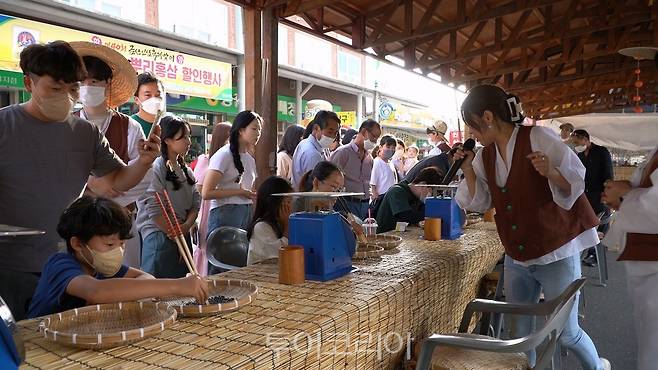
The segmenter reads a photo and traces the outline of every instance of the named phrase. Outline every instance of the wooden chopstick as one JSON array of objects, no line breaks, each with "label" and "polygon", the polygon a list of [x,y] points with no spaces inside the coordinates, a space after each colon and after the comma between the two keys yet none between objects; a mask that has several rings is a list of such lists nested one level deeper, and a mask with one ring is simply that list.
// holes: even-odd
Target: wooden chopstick
[{"label": "wooden chopstick", "polygon": [[198,275],[198,273],[194,267],[193,258],[187,243],[183,235],[181,227],[176,216],[175,215],[175,211],[169,197],[168,193],[165,188],[163,191],[166,201],[173,216],[175,222],[174,224],[177,228],[178,235],[183,244],[185,253],[187,257],[194,269],[194,273]]},{"label": "wooden chopstick", "polygon": [[[181,243],[182,233],[179,235],[178,231],[175,227],[159,194],[156,191],[155,198],[162,211],[164,217],[167,222],[168,226],[175,238],[175,242],[178,248],[179,252],[185,263],[190,273],[199,275],[198,274],[191,259],[188,259],[188,255],[185,251],[185,246]],[[173,218],[176,219],[175,213]]]}]

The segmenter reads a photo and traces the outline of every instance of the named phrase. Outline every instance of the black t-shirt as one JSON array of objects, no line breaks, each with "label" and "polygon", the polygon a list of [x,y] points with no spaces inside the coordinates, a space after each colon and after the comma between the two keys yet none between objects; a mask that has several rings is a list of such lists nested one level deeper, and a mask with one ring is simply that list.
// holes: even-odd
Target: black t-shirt
[{"label": "black t-shirt", "polygon": [[376,218],[378,226],[377,233],[387,232],[395,229],[396,222],[406,222],[414,224],[423,220],[425,212],[424,205],[411,191],[407,182],[400,182],[389,189],[385,195],[379,208]]},{"label": "black t-shirt", "polygon": [[604,189],[604,184],[606,180],[614,179],[611,156],[607,148],[592,143],[587,155],[583,152],[577,154],[586,169],[585,180],[585,193],[595,213],[602,212],[604,208],[601,202],[601,194]]}]

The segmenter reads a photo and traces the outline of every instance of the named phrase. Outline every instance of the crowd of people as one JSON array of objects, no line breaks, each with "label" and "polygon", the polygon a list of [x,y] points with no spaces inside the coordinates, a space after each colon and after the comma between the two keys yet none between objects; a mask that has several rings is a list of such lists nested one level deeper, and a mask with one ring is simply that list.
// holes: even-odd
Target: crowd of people
[{"label": "crowd of people", "polygon": [[[38,316],[86,304],[177,294],[204,297],[201,278],[186,276],[189,269],[180,257],[174,235],[154,196],[166,190],[187,244],[194,247],[194,263],[201,276],[222,272],[207,262],[206,241],[212,231],[225,225],[246,230],[249,240],[248,265],[277,256],[279,247],[287,243],[289,217],[293,211],[305,210],[303,203],[271,194],[298,191],[332,192],[347,191],[359,194],[340,202],[318,201],[313,208],[354,214],[360,220],[367,218],[375,201],[378,205],[372,217],[382,220],[383,229],[395,218],[416,223],[421,220],[423,189],[415,189],[415,184],[438,182],[442,168],[431,168],[435,176],[419,176],[420,180],[404,180],[417,162],[418,148],[383,133],[378,121],[365,120],[356,131],[341,129],[341,121],[334,111],[319,111],[305,128],[294,124],[286,130],[277,153],[277,175],[257,182],[254,154],[264,121],[255,111],[239,112],[232,123],[215,124],[208,154],[198,157],[193,170],[184,159],[191,145],[191,126],[185,119],[166,113],[164,84],[150,72],[137,75],[127,60],[111,48],[91,43],[58,41],[26,47],[21,54],[21,66],[30,101],[0,109],[0,223],[44,230],[44,235],[0,240],[0,251],[5,256],[0,264],[0,294],[18,319]],[[410,191],[413,214],[385,195],[399,184]],[[132,97],[139,110],[129,117],[115,109]],[[73,112],[78,101],[83,109]],[[169,283],[174,290],[163,289]]]},{"label": "crowd of people", "polygon": [[[505,249],[505,292],[508,302],[535,303],[542,291],[547,301],[560,295],[568,285],[581,276],[580,253],[599,244],[599,220],[609,207],[619,210],[609,241],[622,246],[632,277],[636,315],[650,325],[641,331],[640,362],[647,361],[658,344],[658,320],[652,305],[658,293],[647,299],[642,289],[655,292],[657,271],[655,247],[655,206],[658,157],[654,150],[631,182],[614,182],[609,151],[591,142],[589,134],[568,124],[560,127],[562,140],[545,127],[525,126],[519,98],[492,84],[471,88],[461,108],[464,122],[484,148],[474,152],[446,142],[447,125],[440,120],[426,130],[432,148],[428,156],[418,161],[419,148],[383,132],[380,123],[368,118],[355,130],[341,130],[341,121],[335,112],[320,110],[305,128],[295,125],[287,127],[277,151],[277,175],[258,180],[254,153],[265,121],[255,111],[241,111],[231,124],[215,124],[209,153],[200,157],[193,171],[184,159],[191,144],[191,126],[182,118],[165,114],[164,85],[149,72],[137,75],[123,56],[99,44],[55,42],[32,45],[22,50],[20,63],[30,101],[0,109],[0,223],[45,230],[45,235],[0,240],[0,293],[17,319],[35,317],[88,304],[178,295],[207,299],[208,289],[200,276],[190,275],[153,195],[166,189],[189,246],[197,234],[194,262],[201,275],[222,272],[206,262],[206,236],[219,227],[230,226],[246,230],[249,241],[247,264],[277,257],[279,248],[287,244],[289,215],[308,206],[304,202],[273,195],[294,192],[354,192],[337,203],[326,199],[313,202],[311,210],[333,210],[378,222],[377,233],[393,230],[397,221],[417,224],[425,218],[424,203],[430,192],[424,185],[440,184],[454,160],[463,160],[456,200],[463,209],[484,212],[495,206],[498,232]],[[592,340],[579,325],[576,303],[559,340],[576,355],[585,369],[610,369],[608,361],[600,358]],[[128,240],[138,240],[139,269],[124,264],[124,245]],[[528,317],[515,317],[513,327],[516,338],[528,334],[533,324]],[[113,109],[132,97],[140,110],[130,117]],[[75,102],[82,102],[81,111],[71,114]],[[528,353],[529,364],[534,367],[534,353]]]}]

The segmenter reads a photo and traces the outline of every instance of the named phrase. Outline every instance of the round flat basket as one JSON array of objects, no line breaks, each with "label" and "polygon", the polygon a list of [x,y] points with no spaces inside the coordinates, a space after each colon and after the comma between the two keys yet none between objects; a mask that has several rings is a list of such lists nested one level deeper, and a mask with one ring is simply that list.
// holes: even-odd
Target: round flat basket
[{"label": "round flat basket", "polygon": [[364,246],[359,246],[351,259],[355,260],[372,258],[381,257],[384,253],[384,248],[376,246],[371,246],[368,245]]},{"label": "round flat basket", "polygon": [[189,297],[173,299],[164,302],[172,307],[182,316],[192,317],[209,316],[225,312],[237,310],[239,308],[252,302],[258,293],[258,287],[250,282],[241,280],[219,279],[208,279],[209,289],[209,298],[207,304],[198,304],[195,298]]},{"label": "round flat basket", "polygon": [[367,237],[368,241],[367,243],[359,243],[359,250],[363,247],[380,247],[385,250],[389,250],[394,249],[400,245],[402,241],[401,237],[393,235],[376,235]]},{"label": "round flat basket", "polygon": [[155,302],[128,302],[124,303],[103,304],[83,307],[48,316],[41,321],[39,328],[45,338],[64,345],[76,347],[97,349],[114,347],[124,345],[157,335],[175,322],[177,314],[174,309],[164,304]]}]

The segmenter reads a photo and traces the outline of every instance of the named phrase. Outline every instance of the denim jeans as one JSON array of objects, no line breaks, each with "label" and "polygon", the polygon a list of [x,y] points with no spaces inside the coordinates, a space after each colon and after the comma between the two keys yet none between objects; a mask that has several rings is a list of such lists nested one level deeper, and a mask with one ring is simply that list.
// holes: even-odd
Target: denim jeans
[{"label": "denim jeans", "polygon": [[[141,269],[157,278],[179,278],[184,277],[189,272],[185,263],[180,254],[176,243],[168,238],[162,231],[157,231],[148,235],[142,240],[141,263]],[[192,246],[190,236],[186,234],[185,238],[189,246]]]},{"label": "denim jeans", "polygon": [[[208,219],[208,237],[212,232],[212,231],[222,226],[230,226],[246,230],[251,222],[252,216],[252,204],[227,204],[215,208],[210,211]],[[212,264],[208,263],[208,274],[216,274],[222,271],[213,266]]]},{"label": "denim jeans", "polygon": [[[527,267],[517,264],[509,256],[505,256],[504,269],[504,284],[506,301],[513,303],[537,303],[542,290],[547,301],[558,297],[572,282],[581,277],[581,268],[579,254],[545,265],[532,265]],[[602,369],[597,351],[590,337],[580,327],[578,323],[578,294],[560,339],[561,344],[573,352],[580,362],[584,370],[598,370]],[[511,320],[512,338],[519,338],[527,335],[534,329],[534,318],[530,316],[524,316],[512,315]],[[535,350],[527,353],[529,366],[535,366],[536,358]]]}]

